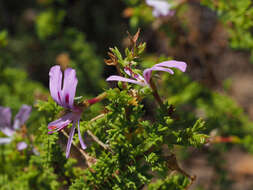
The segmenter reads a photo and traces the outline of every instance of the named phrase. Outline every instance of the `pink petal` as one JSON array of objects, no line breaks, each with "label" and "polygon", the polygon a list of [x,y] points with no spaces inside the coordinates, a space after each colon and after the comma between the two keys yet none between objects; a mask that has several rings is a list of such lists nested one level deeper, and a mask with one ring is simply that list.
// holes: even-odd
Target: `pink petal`
[{"label": "pink petal", "polygon": [[148,5],[153,7],[154,8],[153,12],[153,16],[157,17],[161,16],[165,16],[169,15],[170,11],[170,9],[171,5],[169,4],[167,0],[146,0],[146,2]]},{"label": "pink petal", "polygon": [[183,72],[185,72],[187,65],[185,62],[178,61],[172,60],[171,61],[167,61],[159,63],[153,66],[153,67],[160,66],[158,67],[163,67],[176,68]]},{"label": "pink petal", "polygon": [[67,68],[64,72],[64,80],[62,92],[63,103],[64,107],[69,108],[73,108],[74,103],[74,99],[76,91],[76,89],[78,81],[76,77],[76,72],[75,70],[71,68]]},{"label": "pink petal", "polygon": [[124,70],[126,74],[133,78],[138,79],[139,75],[139,74],[134,73],[130,67],[125,67]]},{"label": "pink petal", "polygon": [[154,71],[162,71],[167,72],[173,75],[174,74],[173,70],[172,70],[169,68],[157,66],[156,65],[152,67],[151,70]]},{"label": "pink petal", "polygon": [[158,17],[161,16],[160,11],[156,9],[153,9],[152,14],[154,17]]},{"label": "pink petal", "polygon": [[49,123],[48,125],[48,129],[51,131],[47,132],[50,134],[54,132],[56,132],[62,129],[72,122],[73,118],[74,118],[74,114],[72,112],[70,113],[69,113],[65,115],[59,119]]},{"label": "pink petal", "polygon": [[152,69],[151,68],[147,68],[149,69],[146,69],[143,71],[143,75],[146,82],[149,83],[151,77],[152,71]]},{"label": "pink petal", "polygon": [[4,107],[0,106],[0,130],[1,128],[1,127],[10,126],[11,126],[11,111],[9,107]]},{"label": "pink petal", "polygon": [[1,130],[5,135],[9,137],[14,136],[12,135],[16,132],[15,131],[12,127],[7,126],[2,128],[1,129]]},{"label": "pink petal", "polygon": [[57,65],[52,67],[51,68],[49,74],[49,83],[50,93],[55,102],[56,102],[60,105],[62,105],[62,96],[61,92],[62,80],[62,73],[61,69],[59,65]]},{"label": "pink petal", "polygon": [[17,149],[20,151],[26,149],[28,145],[26,144],[28,143],[23,142],[19,142],[17,145]]},{"label": "pink petal", "polygon": [[3,144],[9,144],[12,140],[12,138],[8,137],[6,138],[0,138],[0,145]]},{"label": "pink petal", "polygon": [[71,130],[68,140],[66,151],[66,158],[70,157],[69,156],[71,145],[72,143],[75,130],[75,122],[74,122],[72,127]]},{"label": "pink petal", "polygon": [[124,71],[128,76],[132,77],[132,73],[130,68],[129,67],[125,67],[124,70]]},{"label": "pink petal", "polygon": [[119,76],[113,75],[109,77],[105,80],[108,81],[119,81],[131,83],[137,84],[143,86],[147,85],[146,84],[145,82],[138,81],[131,79],[126,78]]},{"label": "pink petal", "polygon": [[130,67],[125,67],[124,69],[125,73],[129,75],[131,77],[137,80],[137,81],[141,81],[145,79],[139,74],[138,73],[134,73]]},{"label": "pink petal", "polygon": [[13,127],[15,130],[19,128],[24,124],[29,117],[30,116],[31,108],[32,110],[31,106],[26,105],[22,105],[22,106],[19,111],[15,117]]},{"label": "pink petal", "polygon": [[2,131],[5,135],[9,136],[9,137],[13,135],[15,131],[14,130],[11,125],[11,112],[10,108],[6,107],[1,107],[0,105],[0,131]]},{"label": "pink petal", "polygon": [[[79,119],[78,121],[78,133],[79,139],[82,149],[86,149],[87,148],[84,142],[83,141],[80,130]],[[74,125],[74,124],[73,123],[73,125]]]},{"label": "pink petal", "polygon": [[175,74],[174,73],[171,69],[155,66],[154,67],[147,69],[145,69],[143,73],[145,80],[149,83],[151,77],[152,71],[163,71],[167,72],[171,74]]}]

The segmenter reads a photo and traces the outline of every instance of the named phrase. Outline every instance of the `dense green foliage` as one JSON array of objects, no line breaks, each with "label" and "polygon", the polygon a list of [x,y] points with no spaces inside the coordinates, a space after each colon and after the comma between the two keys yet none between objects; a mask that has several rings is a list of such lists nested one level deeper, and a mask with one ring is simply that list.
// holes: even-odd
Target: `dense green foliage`
[{"label": "dense green foliage", "polygon": [[[207,136],[200,133],[203,129],[204,125],[203,121],[199,120],[192,126],[184,124],[185,127],[181,126],[169,116],[170,105],[165,105],[156,111],[156,121],[145,120],[145,110],[139,98],[150,95],[150,90],[134,89],[129,85],[127,89],[123,90],[115,89],[110,89],[106,91],[109,103],[106,106],[106,112],[101,119],[91,122],[81,122],[81,127],[83,132],[89,130],[98,137],[99,140],[106,144],[110,148],[105,150],[96,143],[92,142],[86,152],[96,161],[89,169],[84,170],[84,178],[78,178],[71,186],[72,189],[137,189],[150,182],[153,177],[158,176],[165,180],[164,183],[169,183],[170,188],[184,188],[189,183],[180,184],[174,177],[166,179],[169,171],[174,170],[181,172],[188,177],[179,167],[173,153],[173,145],[192,146],[198,147],[204,143]],[[134,66],[139,62],[134,62],[135,56],[139,56],[145,46],[141,44],[135,51],[135,55],[126,49],[126,54],[128,55],[125,59],[116,48],[112,50],[115,54],[120,65],[124,65],[131,61]],[[40,102],[38,106],[40,111],[45,111],[51,115],[57,114],[54,101],[45,103]],[[43,137],[44,141],[42,144],[46,144],[49,141],[51,151],[47,152],[49,158],[53,158],[60,147],[55,143],[56,139]],[[55,167],[53,162],[49,161],[50,167]],[[46,134],[46,126],[43,125],[44,132]],[[164,148],[170,150],[169,152],[164,152]],[[84,113],[84,120],[88,120]],[[155,172],[150,175],[150,171]]]}]

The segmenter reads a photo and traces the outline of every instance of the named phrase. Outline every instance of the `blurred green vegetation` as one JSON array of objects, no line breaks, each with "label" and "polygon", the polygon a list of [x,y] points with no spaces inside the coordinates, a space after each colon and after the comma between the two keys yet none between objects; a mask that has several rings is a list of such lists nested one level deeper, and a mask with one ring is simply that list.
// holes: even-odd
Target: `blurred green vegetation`
[{"label": "blurred green vegetation", "polygon": [[218,16],[226,26],[230,35],[230,44],[232,48],[250,51],[251,55],[251,62],[253,62],[253,39],[252,30],[253,24],[252,20],[253,16],[253,9],[252,5],[253,5],[251,0],[233,1],[220,0],[220,1],[209,0],[205,0],[201,2],[205,5],[216,11],[216,12]]}]

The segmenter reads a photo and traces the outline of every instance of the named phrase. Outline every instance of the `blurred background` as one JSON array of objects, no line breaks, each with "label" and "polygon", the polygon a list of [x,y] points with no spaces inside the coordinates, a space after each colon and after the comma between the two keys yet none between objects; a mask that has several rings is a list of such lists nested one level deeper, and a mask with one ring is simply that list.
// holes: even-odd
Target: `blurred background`
[{"label": "blurred background", "polygon": [[[173,59],[186,62],[188,66],[186,74],[179,74],[174,76],[162,75],[160,91],[163,97],[169,97],[168,101],[175,106],[186,122],[193,123],[198,117],[202,117],[206,122],[206,133],[212,137],[212,141],[199,149],[178,149],[182,166],[190,173],[197,175],[197,181],[190,189],[203,190],[226,189],[249,190],[253,189],[253,125],[253,29],[253,8],[251,0],[230,1],[222,0],[177,0],[165,1],[170,5],[165,14],[155,14],[155,6],[144,0],[22,0],[12,0],[6,1],[0,0],[0,105],[10,107],[15,114],[23,103],[33,105],[39,100],[47,100],[49,95],[48,84],[48,74],[50,67],[56,64],[67,65],[77,69],[78,85],[77,93],[88,98],[95,96],[108,86],[104,79],[115,72],[115,68],[106,65],[103,60],[108,57],[109,47],[118,47],[122,53],[129,43],[127,31],[134,35],[141,28],[139,42],[147,42],[147,47],[141,61],[141,68],[149,67],[163,60]],[[0,186],[5,184],[7,178],[14,184],[25,178],[14,179],[12,171],[8,173],[8,159],[0,164]],[[33,133],[36,129],[38,113],[34,112],[29,122],[32,126],[29,130]],[[20,172],[27,163],[23,163],[21,158]],[[151,114],[152,105],[146,105]],[[12,163],[16,162],[14,157]]]}]

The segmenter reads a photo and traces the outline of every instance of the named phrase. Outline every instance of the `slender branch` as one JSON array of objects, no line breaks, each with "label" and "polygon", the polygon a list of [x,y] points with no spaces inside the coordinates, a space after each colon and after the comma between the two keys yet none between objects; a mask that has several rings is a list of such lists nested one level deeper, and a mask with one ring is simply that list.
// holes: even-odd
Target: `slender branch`
[{"label": "slender branch", "polygon": [[185,189],[186,190],[188,190],[192,184],[193,184],[196,179],[196,177],[194,174],[193,176],[189,174],[181,168],[180,167],[178,164],[176,157],[174,154],[171,154],[171,155],[167,157],[167,164],[169,168],[176,171],[180,173],[191,180],[190,185],[189,183]]},{"label": "slender branch", "polygon": [[192,175],[194,176],[190,176],[190,178],[191,182],[186,186],[185,190],[188,190],[192,185],[195,181],[196,179],[196,175]]},{"label": "slender branch", "polygon": [[[96,142],[100,145],[106,150],[110,150],[108,151],[112,152],[111,147],[110,149],[109,145],[106,144],[99,140],[100,139],[89,130],[87,130],[87,132],[95,142]],[[89,121],[89,123],[93,122],[99,119],[104,117],[106,114],[104,113],[102,114],[101,114],[93,118]]]},{"label": "slender branch", "polygon": [[[79,151],[85,159],[87,163],[87,164],[90,168],[92,165],[96,163],[96,158],[93,157],[88,155],[85,151],[75,144],[73,140],[72,143]],[[69,138],[69,135],[65,132],[67,131],[61,130],[62,134],[63,133],[66,138]]]},{"label": "slender branch", "polygon": [[110,147],[108,147],[110,146],[106,144],[99,140],[97,136],[96,136],[89,130],[87,130],[87,132],[92,138],[92,139],[105,149],[111,151]]},{"label": "slender branch", "polygon": [[98,115],[90,120],[89,122],[92,122],[104,117],[104,116],[107,114],[103,113],[99,115]]}]

